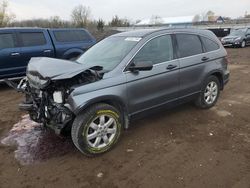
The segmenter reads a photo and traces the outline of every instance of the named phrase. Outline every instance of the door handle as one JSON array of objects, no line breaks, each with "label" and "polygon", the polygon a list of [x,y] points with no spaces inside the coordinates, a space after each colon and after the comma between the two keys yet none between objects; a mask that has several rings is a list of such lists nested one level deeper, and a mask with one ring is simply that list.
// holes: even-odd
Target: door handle
[{"label": "door handle", "polygon": [[209,60],[209,58],[208,57],[204,57],[200,60],[205,61]]},{"label": "door handle", "polygon": [[177,67],[177,65],[173,65],[171,64],[166,67],[168,68],[166,69],[171,70]]},{"label": "door handle", "polygon": [[10,54],[12,55],[10,56],[19,56],[20,54],[21,53],[14,52]]},{"label": "door handle", "polygon": [[48,49],[43,51],[45,52],[43,53],[49,53],[53,50]]}]

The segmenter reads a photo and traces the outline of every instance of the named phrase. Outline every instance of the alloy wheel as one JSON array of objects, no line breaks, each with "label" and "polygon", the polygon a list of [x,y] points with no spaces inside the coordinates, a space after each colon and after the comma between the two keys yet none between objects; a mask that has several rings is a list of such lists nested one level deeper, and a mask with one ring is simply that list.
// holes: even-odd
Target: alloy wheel
[{"label": "alloy wheel", "polygon": [[210,104],[214,103],[218,95],[218,86],[216,82],[212,81],[208,83],[204,93],[204,98],[206,103],[210,105]]},{"label": "alloy wheel", "polygon": [[86,134],[87,143],[94,149],[101,149],[107,146],[112,143],[114,139],[117,132],[117,123],[115,119],[112,116],[108,115],[101,115],[92,120],[92,121],[89,125]]}]

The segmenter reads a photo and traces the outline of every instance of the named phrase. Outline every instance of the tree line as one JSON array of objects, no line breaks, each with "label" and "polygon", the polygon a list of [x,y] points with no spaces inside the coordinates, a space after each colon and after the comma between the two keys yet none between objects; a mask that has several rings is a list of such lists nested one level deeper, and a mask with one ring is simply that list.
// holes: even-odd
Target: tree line
[{"label": "tree line", "polygon": [[46,19],[41,18],[39,19],[31,19],[16,21],[15,19],[15,15],[8,12],[8,3],[6,0],[0,1],[0,27],[33,27],[56,28],[67,28],[71,27],[80,28],[97,29],[99,31],[103,31],[105,26],[117,27],[121,27],[122,26],[126,27],[130,26],[130,23],[128,19],[124,18],[120,18],[116,15],[113,17],[111,21],[107,23],[102,19],[95,20],[91,18],[91,9],[88,7],[83,5],[79,5],[74,8],[73,9],[71,13],[71,19],[69,20],[64,20],[62,19],[58,16],[54,16],[50,18]]}]

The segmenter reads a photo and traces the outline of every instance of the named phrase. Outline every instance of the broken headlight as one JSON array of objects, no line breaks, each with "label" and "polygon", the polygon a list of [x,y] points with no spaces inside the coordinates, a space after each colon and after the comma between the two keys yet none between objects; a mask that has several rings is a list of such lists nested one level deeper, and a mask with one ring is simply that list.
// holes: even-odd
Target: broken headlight
[{"label": "broken headlight", "polygon": [[29,81],[29,84],[34,87],[38,89],[42,89],[49,85],[49,81],[51,80],[47,79],[42,79],[37,76],[36,76],[29,74],[28,73],[27,77]]}]

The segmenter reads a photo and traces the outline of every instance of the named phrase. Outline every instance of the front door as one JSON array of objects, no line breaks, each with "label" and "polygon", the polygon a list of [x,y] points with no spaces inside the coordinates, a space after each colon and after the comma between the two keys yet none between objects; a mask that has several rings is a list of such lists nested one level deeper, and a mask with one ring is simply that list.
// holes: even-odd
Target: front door
[{"label": "front door", "polygon": [[171,101],[178,99],[179,83],[179,61],[174,59],[174,55],[171,35],[163,35],[155,38],[146,43],[142,49],[136,54],[129,66],[135,65],[140,62],[150,61],[153,65],[153,69],[149,71],[145,71],[133,72],[129,71],[125,72],[127,79],[127,87],[128,103],[130,111],[129,113],[133,115],[142,111],[166,104]]}]

